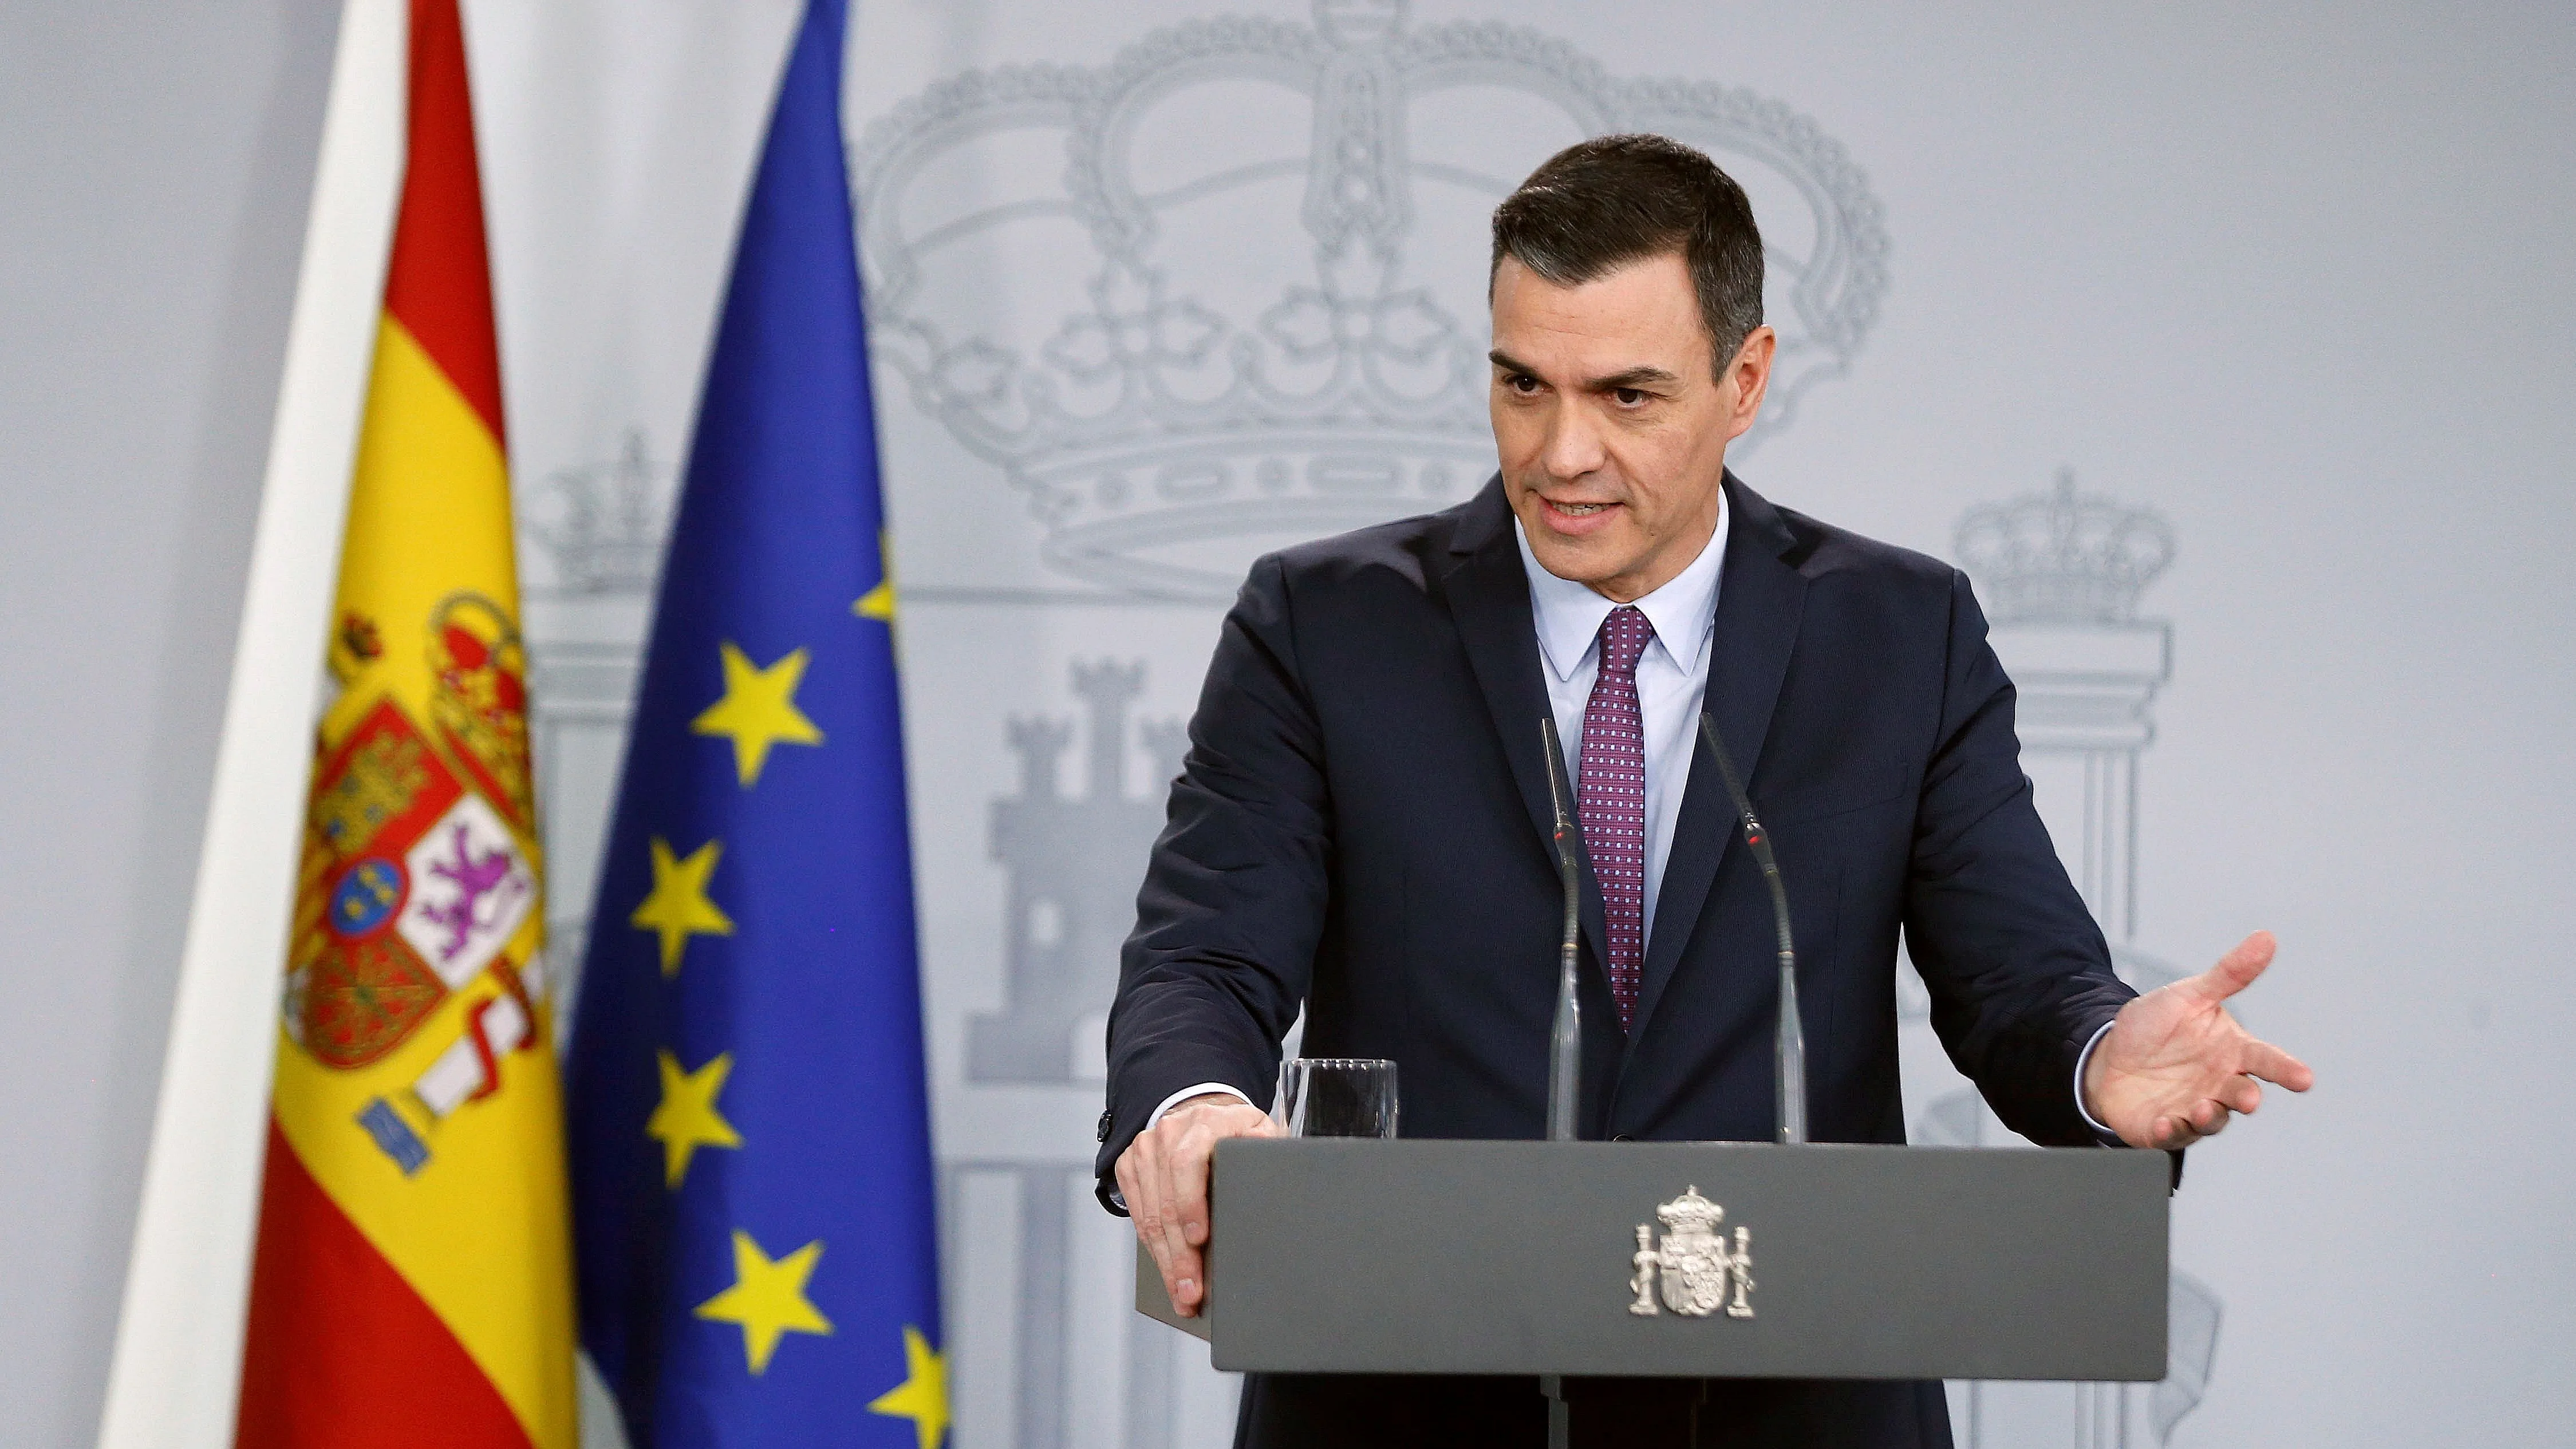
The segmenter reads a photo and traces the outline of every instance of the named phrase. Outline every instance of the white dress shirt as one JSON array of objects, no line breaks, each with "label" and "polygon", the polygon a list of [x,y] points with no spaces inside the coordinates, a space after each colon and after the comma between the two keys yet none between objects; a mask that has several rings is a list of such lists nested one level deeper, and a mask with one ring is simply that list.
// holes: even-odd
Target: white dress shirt
[{"label": "white dress shirt", "polygon": [[[1697,728],[1710,671],[1716,610],[1732,511],[1722,503],[1717,526],[1697,557],[1665,584],[1633,601],[1655,630],[1636,667],[1635,681],[1643,728],[1646,775],[1646,828],[1642,942],[1653,940],[1658,899],[1697,742]],[[1598,636],[1615,603],[1585,584],[1555,576],[1539,564],[1516,515],[1513,530],[1527,579],[1543,677],[1564,750],[1568,781],[1579,781],[1583,721],[1599,666]],[[1147,1131],[1173,1106],[1194,1096],[1218,1093],[1251,1099],[1229,1083],[1203,1083],[1173,1093],[1148,1117]],[[2102,1034],[2098,1031],[2079,1056],[2075,1079],[2078,1111],[2098,1136],[2117,1141],[2084,1107],[2081,1089],[2085,1064]]]}]

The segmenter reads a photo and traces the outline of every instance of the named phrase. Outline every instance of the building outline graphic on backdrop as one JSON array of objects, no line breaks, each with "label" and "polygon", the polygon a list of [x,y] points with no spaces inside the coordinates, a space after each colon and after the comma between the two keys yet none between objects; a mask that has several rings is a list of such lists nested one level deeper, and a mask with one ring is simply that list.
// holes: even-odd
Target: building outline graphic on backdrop
[{"label": "building outline graphic on backdrop", "polygon": [[[522,591],[530,660],[531,729],[540,820],[550,868],[562,887],[549,897],[545,960],[563,983],[563,1001],[576,1000],[598,858],[609,824],[617,768],[640,674],[653,590],[676,496],[677,468],[656,458],[642,427],[628,427],[613,459],[557,468],[519,495],[518,508],[523,560],[543,565],[544,576]],[[558,1025],[568,1031],[572,1012],[562,1012]]]},{"label": "building outline graphic on backdrop", "polygon": [[[1054,591],[932,579],[906,584],[908,607],[1109,605],[1215,614],[1239,583],[1246,541],[1321,535],[1460,502],[1492,468],[1480,316],[1462,317],[1407,271],[1407,248],[1441,212],[1482,214],[1538,156],[1439,153],[1408,127],[1424,98],[1483,86],[1556,107],[1580,133],[1659,130],[1705,148],[1754,186],[1770,238],[1767,313],[1783,335],[1780,382],[1738,457],[1789,424],[1806,390],[1850,367],[1878,313],[1888,244],[1877,200],[1842,146],[1785,105],[1703,80],[1617,78],[1561,40],[1489,22],[1408,28],[1401,0],[1319,0],[1308,24],[1232,15],[1153,30],[1098,66],[1002,66],[942,79],[863,129],[851,156],[888,436],[934,428],[995,469],[999,498],[1033,522]],[[1000,867],[1003,1002],[964,1021],[966,1089],[1097,1095],[1101,1027],[1135,887],[1185,740],[1177,721],[1135,718],[1150,669],[1186,674],[1197,660],[1134,657],[1134,645],[1090,631],[1089,653],[1040,674],[1037,690],[1068,679],[1082,719],[1013,710],[993,727],[1017,760],[1016,790],[989,796],[987,850]],[[620,746],[676,471],[633,429],[611,460],[560,469],[527,495],[523,528],[553,571],[529,608],[549,856],[568,884],[589,876]],[[955,1140],[942,1145],[953,1257],[962,1182],[1000,1183],[1012,1200],[1010,1373],[959,1366],[965,1396],[1007,1395],[1011,1442],[1036,1449],[1098,1439],[1153,1449],[1181,1442],[1174,1405],[1188,1373],[1172,1334],[1132,1314],[1111,1325],[1078,1312],[1072,1257],[1115,1226],[1089,1208],[1087,1142],[1037,1160]],[[1211,170],[1155,192],[1129,169],[1151,107],[1191,88],[1248,82],[1287,86],[1312,107],[1305,151],[1288,160],[1218,131],[1190,138]],[[940,250],[1032,222],[1071,227],[1085,271],[1016,305],[1044,328],[1027,338],[976,327],[968,281],[942,285]],[[1178,207],[1267,184],[1296,189],[1276,221],[1308,248],[1297,263],[1192,286],[1169,254]],[[1050,127],[1063,143],[1030,192],[908,231],[902,194],[960,145]],[[2099,911],[2128,907],[2135,814],[2088,809],[2075,869]],[[1124,1336],[1116,1432],[1081,1422],[1103,1331]],[[2094,751],[2104,802],[2133,787],[2143,736]],[[555,960],[577,963],[590,892],[568,888],[556,899]],[[1923,1110],[1917,1138],[1982,1130],[1945,1097]],[[2133,980],[2162,969],[2127,949],[2135,913],[2112,930]],[[2127,1414],[2129,1398],[2087,1388],[2085,1414]],[[1977,1449],[2065,1440],[1976,1434]],[[2079,1430],[2078,1449],[2127,1441]],[[2043,712],[2026,684],[2026,735]],[[1069,759],[1085,766],[1083,793],[1069,789]]]},{"label": "building outline graphic on backdrop", "polygon": [[[2136,948],[2139,763],[2156,736],[2150,705],[2171,674],[2172,625],[2137,615],[2141,592],[2170,566],[2176,551],[2175,531],[2158,513],[2079,492],[2072,469],[2061,469],[2048,491],[1971,507],[1953,531],[1953,557],[1975,582],[1994,646],[2017,688],[2017,731],[2062,859],[2109,940],[2116,970],[2136,990],[2152,990],[2185,974]],[[2168,1378],[2154,1385],[1967,1385],[1961,1449],[1995,1449],[2044,1442],[2094,1449],[2163,1443],[2203,1396],[2214,1361],[2222,1304],[2205,1283],[2178,1271],[2170,1275]],[[1917,1143],[1966,1146],[2014,1141],[1973,1088],[1964,1084],[1924,1104],[1909,1135]],[[1928,1025],[1929,1001],[1911,971],[1902,973],[1900,1011],[1911,1026]],[[2046,1426],[2044,1440],[2032,1437],[2033,1421]]]},{"label": "building outline graphic on backdrop", "polygon": [[[1041,716],[1015,717],[1008,724],[1009,745],[1021,760],[1020,790],[991,804],[990,855],[1003,865],[1008,882],[1003,913],[1007,1007],[969,1019],[966,1074],[971,1081],[1097,1085],[1107,1005],[1115,988],[1120,946],[1133,924],[1135,893],[1143,862],[1165,816],[1159,785],[1177,775],[1186,745],[1185,727],[1176,721],[1146,721],[1130,737],[1129,708],[1144,689],[1146,664],[1105,660],[1071,667],[1072,690],[1087,704],[1088,789],[1078,797],[1063,790],[1060,765],[1073,734],[1070,722]],[[1131,792],[1129,760],[1139,742],[1156,766]]]}]

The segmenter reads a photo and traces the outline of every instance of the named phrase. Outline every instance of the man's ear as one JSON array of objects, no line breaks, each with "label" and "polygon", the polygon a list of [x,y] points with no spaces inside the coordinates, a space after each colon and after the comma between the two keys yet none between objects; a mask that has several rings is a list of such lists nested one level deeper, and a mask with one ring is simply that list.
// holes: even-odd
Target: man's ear
[{"label": "man's ear", "polygon": [[1768,387],[1777,345],[1776,331],[1767,325],[1758,327],[1746,336],[1720,380],[1721,391],[1727,395],[1729,441],[1743,435],[1757,418]]}]

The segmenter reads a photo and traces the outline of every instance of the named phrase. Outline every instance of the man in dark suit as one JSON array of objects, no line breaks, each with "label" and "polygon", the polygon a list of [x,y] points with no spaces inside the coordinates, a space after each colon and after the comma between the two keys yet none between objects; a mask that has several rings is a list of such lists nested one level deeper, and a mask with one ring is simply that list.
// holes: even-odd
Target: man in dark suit
[{"label": "man in dark suit", "polygon": [[[1695,722],[1710,713],[1775,843],[1798,939],[1813,1139],[1901,1144],[1894,964],[1902,929],[1946,1048],[2010,1127],[2043,1145],[2181,1148],[2257,1105],[2259,1078],[2304,1091],[2309,1069],[2242,1031],[2220,1004],[2269,964],[2271,939],[2259,932],[2207,973],[2139,999],[2113,975],[2106,944],[2050,845],[2018,761],[2012,695],[1965,577],[1954,568],[1775,507],[1725,470],[1725,449],[1757,416],[1776,342],[1760,321],[1762,250],[1744,194],[1701,154],[1659,137],[1607,137],[1544,164],[1495,214],[1492,410],[1501,474],[1461,507],[1291,549],[1256,564],[1223,628],[1128,943],[1112,1020],[1099,1167],[1103,1202],[1129,1212],[1183,1312],[1199,1303],[1209,1156],[1219,1138],[1277,1132],[1265,1112],[1285,1033],[1303,1008],[1306,1054],[1396,1060],[1407,1137],[1541,1137],[1559,905],[1541,716],[1559,719],[1585,841],[1582,1135],[1613,1140],[1767,1140],[1773,1123],[1771,908]],[[1950,1442],[1939,1384],[1625,1380],[1569,1384],[1578,1442],[1911,1446]],[[1257,1375],[1246,1388],[1240,1443],[1262,1446],[1541,1442],[1545,1408],[1531,1380]]]}]

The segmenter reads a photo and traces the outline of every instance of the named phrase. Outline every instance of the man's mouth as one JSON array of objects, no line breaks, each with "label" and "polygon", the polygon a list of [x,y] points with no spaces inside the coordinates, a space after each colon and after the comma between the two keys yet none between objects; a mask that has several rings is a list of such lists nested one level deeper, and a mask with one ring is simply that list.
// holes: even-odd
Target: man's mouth
[{"label": "man's mouth", "polygon": [[1617,501],[1561,501],[1540,495],[1542,510],[1551,527],[1560,532],[1589,532],[1592,527],[1604,526],[1603,517],[1621,506]]}]

